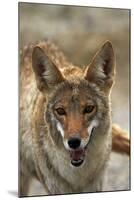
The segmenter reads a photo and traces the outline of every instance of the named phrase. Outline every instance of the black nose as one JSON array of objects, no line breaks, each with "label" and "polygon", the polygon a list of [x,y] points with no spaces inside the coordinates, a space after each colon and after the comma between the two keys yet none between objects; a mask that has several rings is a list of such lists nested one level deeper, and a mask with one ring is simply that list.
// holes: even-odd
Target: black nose
[{"label": "black nose", "polygon": [[73,137],[69,139],[68,142],[69,147],[73,149],[77,149],[80,145],[81,141],[79,138],[75,138]]}]

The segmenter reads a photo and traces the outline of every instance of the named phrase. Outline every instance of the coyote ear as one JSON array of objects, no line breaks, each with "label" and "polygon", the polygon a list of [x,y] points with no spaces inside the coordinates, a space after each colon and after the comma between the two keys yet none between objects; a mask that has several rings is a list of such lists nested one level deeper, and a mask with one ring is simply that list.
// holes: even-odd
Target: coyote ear
[{"label": "coyote ear", "polygon": [[85,79],[91,82],[98,84],[101,88],[101,89],[108,92],[112,85],[114,80],[115,70],[115,58],[113,49],[112,44],[108,41],[106,41],[101,48],[96,54],[93,59],[91,63],[87,68],[85,74]]},{"label": "coyote ear", "polygon": [[38,89],[41,91],[46,90],[50,90],[57,84],[63,81],[64,81],[64,79],[60,71],[59,70],[40,47],[36,46],[33,50],[32,57],[32,65],[35,75]]}]

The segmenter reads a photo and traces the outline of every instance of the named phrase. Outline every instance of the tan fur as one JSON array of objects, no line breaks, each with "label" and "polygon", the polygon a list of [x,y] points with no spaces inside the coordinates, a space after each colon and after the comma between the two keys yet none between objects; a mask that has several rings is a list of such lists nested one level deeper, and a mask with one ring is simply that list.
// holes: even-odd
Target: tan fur
[{"label": "tan fur", "polygon": [[118,152],[118,153],[122,153],[125,154],[130,155],[130,141],[127,131],[126,131],[122,129],[116,124],[115,123],[112,127],[112,150]]},{"label": "tan fur", "polygon": [[[86,192],[104,191],[106,187],[103,187],[105,176],[105,171],[111,148],[111,123],[109,101],[109,93],[113,82],[114,74],[114,57],[111,43],[107,41],[96,55],[90,65],[86,68],[80,68],[69,63],[62,53],[58,49],[54,44],[47,41],[43,41],[27,47],[21,52],[20,89],[20,176],[20,196],[24,196],[28,195],[28,189],[31,177],[36,177],[43,185],[45,189],[43,194],[60,194]],[[85,161],[80,167],[71,166],[69,153],[64,144],[72,136],[77,136],[82,140],[84,146],[88,140],[89,142],[86,152]],[[94,106],[92,112],[84,114],[84,110],[87,103]],[[65,109],[66,115],[58,115],[56,109],[62,106]],[[59,122],[64,130],[64,136],[61,136],[56,125]],[[91,140],[88,131],[93,131],[91,138]],[[104,67],[104,71],[100,67]],[[93,103],[97,101],[97,105]],[[95,125],[98,121],[99,124]]]}]

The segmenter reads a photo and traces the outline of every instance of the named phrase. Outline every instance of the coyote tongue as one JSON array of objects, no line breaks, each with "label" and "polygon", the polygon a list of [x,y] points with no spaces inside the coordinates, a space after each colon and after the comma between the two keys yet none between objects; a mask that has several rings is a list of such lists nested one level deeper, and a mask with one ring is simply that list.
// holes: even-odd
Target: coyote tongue
[{"label": "coyote tongue", "polygon": [[74,150],[70,151],[71,163],[73,165],[77,167],[81,165],[83,163],[85,155],[85,149],[81,149],[77,150]]},{"label": "coyote tongue", "polygon": [[82,158],[84,155],[85,157],[85,149],[79,149],[81,150],[76,150],[70,151],[70,155],[73,160],[78,160]]}]

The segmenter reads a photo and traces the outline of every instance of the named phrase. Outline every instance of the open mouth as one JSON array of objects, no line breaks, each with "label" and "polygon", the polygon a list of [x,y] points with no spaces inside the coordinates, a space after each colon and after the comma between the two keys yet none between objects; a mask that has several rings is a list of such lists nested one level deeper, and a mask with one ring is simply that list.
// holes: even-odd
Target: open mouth
[{"label": "open mouth", "polygon": [[88,139],[88,142],[84,148],[73,149],[69,150],[71,160],[71,164],[76,167],[77,167],[81,166],[85,159],[86,151],[88,145],[91,139],[91,138],[94,128],[92,128],[90,139],[89,141]]},{"label": "open mouth", "polygon": [[85,157],[85,153],[86,149],[84,148],[85,149],[71,150],[70,152],[71,164],[76,167],[79,167],[84,161]]}]

